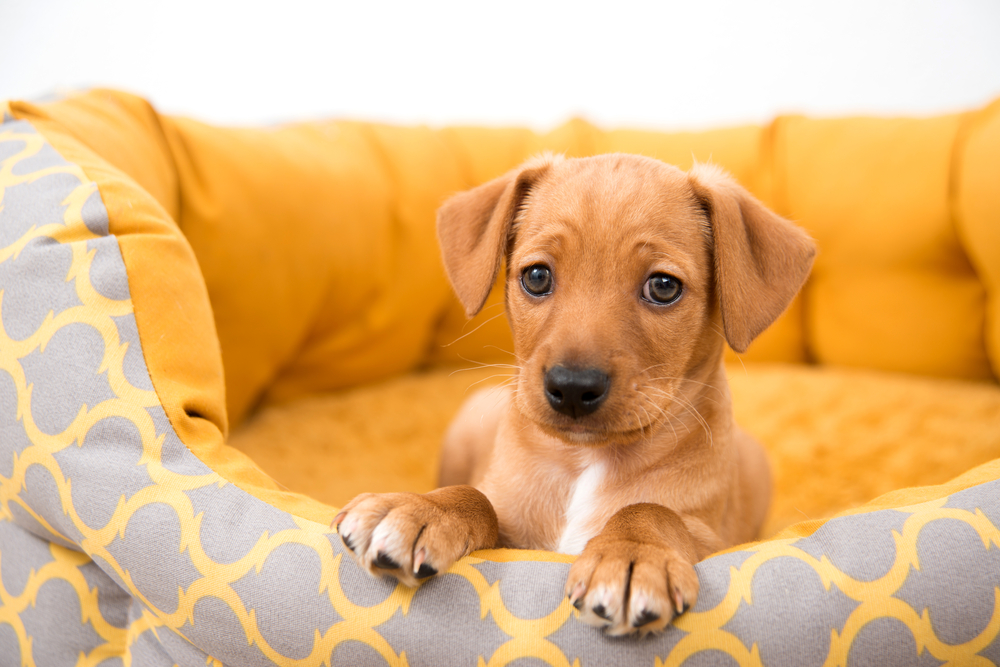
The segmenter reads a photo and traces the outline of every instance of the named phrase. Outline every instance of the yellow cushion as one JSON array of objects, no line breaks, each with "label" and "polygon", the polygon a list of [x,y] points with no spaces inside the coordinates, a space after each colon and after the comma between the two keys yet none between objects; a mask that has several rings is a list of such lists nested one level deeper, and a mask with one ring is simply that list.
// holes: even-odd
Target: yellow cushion
[{"label": "yellow cushion", "polygon": [[1000,378],[1000,186],[1000,99],[980,112],[971,115],[963,130],[954,165],[955,173],[951,181],[952,202],[958,234],[967,250],[975,270],[986,289],[987,297],[985,331],[986,345],[992,364],[994,376]]},{"label": "yellow cushion", "polygon": [[954,225],[949,194],[953,147],[963,116],[953,115],[927,119],[890,119],[856,118],[823,120],[789,117],[778,123],[775,141],[780,192],[777,208],[805,226],[815,236],[820,249],[805,296],[808,345],[817,362],[949,377],[989,379],[992,375],[983,340],[986,292],[973,269]]}]

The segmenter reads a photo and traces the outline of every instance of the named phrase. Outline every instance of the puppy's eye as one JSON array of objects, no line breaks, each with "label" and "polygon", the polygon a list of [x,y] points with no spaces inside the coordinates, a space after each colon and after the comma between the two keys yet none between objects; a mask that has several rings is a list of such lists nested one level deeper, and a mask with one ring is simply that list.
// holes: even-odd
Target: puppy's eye
[{"label": "puppy's eye", "polygon": [[646,300],[653,303],[663,305],[670,304],[676,301],[680,296],[682,292],[682,284],[680,280],[668,274],[662,273],[656,273],[647,280],[643,287],[642,297]]},{"label": "puppy's eye", "polygon": [[552,291],[552,275],[550,269],[544,265],[538,264],[527,267],[521,274],[521,283],[524,289],[530,294],[534,296],[540,296],[548,294]]}]

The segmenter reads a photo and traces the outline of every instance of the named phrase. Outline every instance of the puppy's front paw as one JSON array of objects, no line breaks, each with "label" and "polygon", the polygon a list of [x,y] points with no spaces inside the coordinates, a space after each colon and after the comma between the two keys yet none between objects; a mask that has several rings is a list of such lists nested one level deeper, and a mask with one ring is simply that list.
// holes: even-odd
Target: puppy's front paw
[{"label": "puppy's front paw", "polygon": [[[453,510],[449,504],[449,496],[442,489],[430,494],[399,493],[361,494],[348,503],[333,521],[343,542],[359,564],[373,574],[391,576],[410,586],[448,569],[454,562],[474,549],[493,544],[482,540],[482,526],[478,525],[475,516]],[[495,515],[486,498],[470,487],[448,487],[461,493],[477,494],[486,505],[495,525]],[[495,526],[492,535],[495,543]]]},{"label": "puppy's front paw", "polygon": [[581,620],[596,626],[606,628],[611,635],[643,634],[662,631],[674,617],[684,612],[697,601],[698,579],[692,564],[678,551],[665,544],[650,544],[607,535],[599,535],[590,541],[571,569],[566,583],[566,592],[573,606],[579,610]]}]

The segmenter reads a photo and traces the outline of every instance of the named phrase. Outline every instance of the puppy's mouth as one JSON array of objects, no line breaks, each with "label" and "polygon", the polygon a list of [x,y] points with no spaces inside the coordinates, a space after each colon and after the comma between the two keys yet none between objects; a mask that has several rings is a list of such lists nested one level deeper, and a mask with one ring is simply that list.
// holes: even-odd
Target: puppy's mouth
[{"label": "puppy's mouth", "polygon": [[563,424],[559,425],[543,422],[537,422],[543,431],[552,436],[574,445],[580,445],[592,447],[598,447],[627,444],[643,438],[647,438],[654,428],[655,424],[640,424],[637,428],[616,429],[593,425],[575,424]]}]

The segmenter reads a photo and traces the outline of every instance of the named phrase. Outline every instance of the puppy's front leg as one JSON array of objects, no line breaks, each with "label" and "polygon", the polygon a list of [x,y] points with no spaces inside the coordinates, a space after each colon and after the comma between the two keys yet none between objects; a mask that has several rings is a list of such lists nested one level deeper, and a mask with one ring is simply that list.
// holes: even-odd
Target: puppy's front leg
[{"label": "puppy's front leg", "polygon": [[569,572],[565,590],[571,602],[581,613],[581,619],[593,625],[606,627],[611,635],[659,632],[674,618],[696,602],[699,586],[693,564],[722,545],[706,526],[694,536],[679,514],[661,505],[642,503],[624,507],[612,516],[601,533],[590,540]]},{"label": "puppy's front leg", "polygon": [[425,494],[405,493],[361,494],[349,502],[332,521],[343,541],[359,563],[374,575],[390,575],[410,586],[449,568],[456,560],[478,549],[495,547],[498,539],[498,521],[495,511],[486,496],[472,486],[459,485],[440,488]]}]

